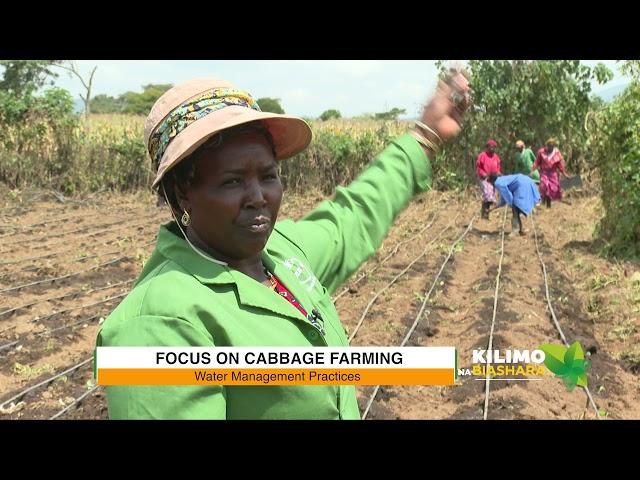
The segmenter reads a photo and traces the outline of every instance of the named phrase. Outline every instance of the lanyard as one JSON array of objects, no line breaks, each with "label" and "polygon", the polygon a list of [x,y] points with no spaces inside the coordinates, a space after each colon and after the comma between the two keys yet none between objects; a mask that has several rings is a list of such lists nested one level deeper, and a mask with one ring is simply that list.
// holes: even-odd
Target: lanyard
[{"label": "lanyard", "polygon": [[310,314],[304,309],[300,303],[282,283],[279,279],[265,268],[265,273],[269,279],[273,290],[288,301],[290,303],[307,318],[314,327],[325,337],[324,321],[317,309],[313,308]]}]

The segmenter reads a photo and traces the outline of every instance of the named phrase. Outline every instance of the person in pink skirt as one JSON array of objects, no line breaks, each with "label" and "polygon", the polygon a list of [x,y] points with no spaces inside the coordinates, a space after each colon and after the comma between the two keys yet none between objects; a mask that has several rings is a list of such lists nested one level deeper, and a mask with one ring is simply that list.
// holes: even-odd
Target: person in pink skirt
[{"label": "person in pink skirt", "polygon": [[539,168],[540,174],[540,181],[539,188],[542,201],[549,209],[551,206],[551,200],[561,200],[563,196],[560,183],[560,172],[566,178],[567,176],[563,157],[557,147],[557,140],[554,138],[549,138],[546,142],[545,147],[540,148],[537,153],[536,159],[532,167],[532,172]]}]

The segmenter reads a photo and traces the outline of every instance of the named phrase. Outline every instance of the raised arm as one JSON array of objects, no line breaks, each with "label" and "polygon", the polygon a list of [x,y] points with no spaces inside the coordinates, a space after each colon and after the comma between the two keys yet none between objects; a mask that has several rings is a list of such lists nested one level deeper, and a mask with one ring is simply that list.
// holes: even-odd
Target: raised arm
[{"label": "raised arm", "polygon": [[337,187],[335,199],[322,202],[319,206],[298,222],[287,221],[279,222],[278,230],[298,244],[309,262],[312,270],[321,283],[331,292],[335,291],[358,267],[378,249],[396,217],[406,206],[413,196],[430,188],[432,179],[429,157],[435,155],[434,147],[442,140],[456,136],[460,129],[460,121],[467,104],[454,104],[453,94],[456,87],[441,81],[434,96],[426,105],[419,125],[411,135],[404,135],[394,140],[370,165],[362,174],[347,187]]}]

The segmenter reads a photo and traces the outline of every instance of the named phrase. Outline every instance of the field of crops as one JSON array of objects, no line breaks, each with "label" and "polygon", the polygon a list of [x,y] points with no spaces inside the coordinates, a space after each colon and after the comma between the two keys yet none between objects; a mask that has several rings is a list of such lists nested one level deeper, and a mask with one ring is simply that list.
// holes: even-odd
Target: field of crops
[{"label": "field of crops", "polygon": [[[610,262],[598,256],[592,241],[593,226],[602,212],[599,198],[570,192],[566,202],[554,204],[552,210],[537,209],[532,219],[525,220],[529,236],[510,235],[510,222],[503,209],[493,213],[491,220],[479,220],[479,203],[474,190],[460,193],[431,191],[417,197],[399,217],[379,251],[335,295],[336,306],[354,345],[454,345],[458,349],[460,367],[468,366],[473,348],[531,348],[545,342],[579,341],[590,356],[589,395],[581,387],[569,393],[560,380],[549,375],[536,382],[486,382],[461,376],[454,387],[359,387],[360,410],[368,419],[525,419],[640,418],[640,349],[640,269],[637,264]],[[102,320],[127,293],[151,250],[160,223],[169,219],[167,207],[159,207],[149,194],[98,194],[80,201],[56,197],[45,191],[2,191],[0,206],[0,419],[107,419],[105,392],[93,382],[91,358],[96,334]],[[281,217],[298,218],[324,197],[321,191],[287,195]]]},{"label": "field of crops", "polygon": [[[62,125],[36,122],[14,126],[7,125],[0,134],[0,181],[12,189],[36,186],[51,188],[64,194],[83,194],[99,191],[132,192],[149,187],[153,178],[150,162],[143,143],[144,117],[129,115],[92,115],[86,118],[72,119]],[[314,137],[311,146],[290,161],[282,164],[281,175],[288,190],[303,192],[320,184],[328,195],[340,184],[350,181],[390,141],[408,128],[408,122],[396,122],[335,120],[326,122],[314,121],[310,122]]]}]

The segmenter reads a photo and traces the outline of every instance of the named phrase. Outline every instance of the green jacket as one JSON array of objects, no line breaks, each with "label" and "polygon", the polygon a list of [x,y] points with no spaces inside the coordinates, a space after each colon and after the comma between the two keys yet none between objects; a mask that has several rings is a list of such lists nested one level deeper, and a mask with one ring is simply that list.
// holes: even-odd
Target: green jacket
[{"label": "green jacket", "polygon": [[524,148],[522,152],[516,152],[514,159],[514,173],[521,173],[530,177],[534,182],[539,183],[540,181],[540,175],[537,169],[532,175],[531,169],[535,161],[535,155],[530,148]]},{"label": "green jacket", "polygon": [[[348,340],[330,296],[378,249],[394,220],[414,195],[431,186],[431,167],[427,156],[413,137],[405,135],[393,141],[349,187],[337,187],[334,201],[325,201],[299,221],[286,220],[277,222],[262,255],[265,266],[277,276],[308,311],[316,307],[324,320],[325,337],[291,304],[266,286],[235,270],[206,261],[194,252],[182,238],[174,222],[161,226],[155,248],[132,291],[104,322],[97,338],[97,346],[348,346]],[[360,419],[355,386],[331,386],[112,386],[106,388],[110,419]]]}]

